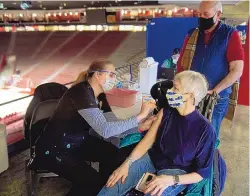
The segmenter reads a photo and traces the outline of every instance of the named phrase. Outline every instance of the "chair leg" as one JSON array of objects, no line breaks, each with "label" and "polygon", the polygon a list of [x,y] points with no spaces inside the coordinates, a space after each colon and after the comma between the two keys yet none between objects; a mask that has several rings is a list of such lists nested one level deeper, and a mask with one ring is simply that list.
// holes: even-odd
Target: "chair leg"
[{"label": "chair leg", "polygon": [[30,171],[26,173],[28,173],[28,177],[27,190],[28,196],[35,196],[37,195],[36,191],[36,187],[37,181],[38,181],[37,176],[34,171],[30,170]]},{"label": "chair leg", "polygon": [[25,172],[27,183],[26,182],[27,187],[26,185],[27,196],[31,196],[32,184],[31,175],[31,171],[30,170]]},{"label": "chair leg", "polygon": [[31,196],[36,196],[37,194],[36,190],[36,186],[39,180],[38,176],[36,175],[34,171],[33,172],[32,170],[31,175],[32,183],[31,181],[32,187],[31,192]]}]

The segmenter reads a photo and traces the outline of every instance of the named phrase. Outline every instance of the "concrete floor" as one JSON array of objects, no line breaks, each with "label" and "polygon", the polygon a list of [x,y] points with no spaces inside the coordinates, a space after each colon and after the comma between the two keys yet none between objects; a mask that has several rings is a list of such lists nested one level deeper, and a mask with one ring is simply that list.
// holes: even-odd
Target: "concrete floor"
[{"label": "concrete floor", "polygon": [[238,106],[234,122],[232,129],[231,128],[231,121],[224,119],[221,129],[221,143],[220,147],[222,155],[226,161],[227,167],[227,177],[226,186],[224,191],[222,195],[225,196],[249,196],[249,122],[250,120],[249,115],[250,107]]},{"label": "concrete floor", "polygon": [[[228,171],[226,184],[225,189],[222,195],[225,196],[249,196],[249,119],[249,107],[238,106],[236,115],[233,127],[231,128],[231,122],[225,119],[223,122],[221,129],[221,143],[220,148],[222,156],[225,158],[227,165]],[[0,175],[0,196],[27,196],[26,185],[27,181],[25,175],[25,161],[28,156],[28,150],[15,156],[10,158],[10,165],[8,170]],[[70,183],[60,178],[53,179],[46,179],[37,185],[39,196],[62,196],[68,191],[70,187]]]}]

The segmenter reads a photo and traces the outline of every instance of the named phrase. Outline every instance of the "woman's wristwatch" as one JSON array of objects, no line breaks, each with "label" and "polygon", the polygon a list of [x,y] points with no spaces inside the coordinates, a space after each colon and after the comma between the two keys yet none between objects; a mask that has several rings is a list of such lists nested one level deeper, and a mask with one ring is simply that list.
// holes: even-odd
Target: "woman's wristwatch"
[{"label": "woman's wristwatch", "polygon": [[132,158],[130,157],[129,157],[125,160],[128,162],[129,166],[130,167],[133,163],[134,162]]},{"label": "woman's wristwatch", "polygon": [[173,176],[174,185],[178,185],[180,182],[179,176],[178,175],[174,175],[176,176]]}]

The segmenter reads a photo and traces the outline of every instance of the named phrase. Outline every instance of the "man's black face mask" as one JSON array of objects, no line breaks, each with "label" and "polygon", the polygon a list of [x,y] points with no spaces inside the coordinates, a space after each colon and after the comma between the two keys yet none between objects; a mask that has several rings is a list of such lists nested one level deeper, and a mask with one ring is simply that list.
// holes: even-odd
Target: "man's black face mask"
[{"label": "man's black face mask", "polygon": [[199,17],[199,29],[202,31],[210,29],[215,23],[215,22],[214,18],[216,14],[212,17],[210,18],[205,18]]}]

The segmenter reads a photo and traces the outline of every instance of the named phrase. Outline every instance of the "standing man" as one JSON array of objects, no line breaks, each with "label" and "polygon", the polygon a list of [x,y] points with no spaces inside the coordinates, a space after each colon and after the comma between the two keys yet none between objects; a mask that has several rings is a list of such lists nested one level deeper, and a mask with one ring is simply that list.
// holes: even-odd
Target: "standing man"
[{"label": "standing man", "polygon": [[214,109],[212,120],[212,123],[216,131],[216,132],[218,138],[221,123],[227,112],[229,101],[229,96],[232,91],[231,85],[241,77],[243,70],[243,64],[244,54],[240,38],[237,30],[234,28],[221,22],[220,18],[222,11],[222,5],[220,1],[210,1],[206,0],[201,2],[199,6],[199,27],[190,31],[186,37],[184,43],[178,63],[178,72],[190,69],[202,73],[207,79],[209,83],[209,94],[216,92],[220,97]]}]

